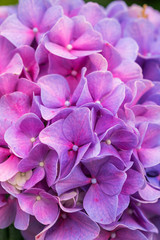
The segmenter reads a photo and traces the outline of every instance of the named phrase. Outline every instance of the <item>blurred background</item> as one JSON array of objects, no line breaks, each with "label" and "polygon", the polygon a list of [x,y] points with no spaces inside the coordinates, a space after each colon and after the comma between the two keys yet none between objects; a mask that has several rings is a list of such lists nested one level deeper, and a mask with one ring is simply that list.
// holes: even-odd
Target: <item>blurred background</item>
[{"label": "blurred background", "polygon": [[[145,0],[147,1],[143,0],[134,1],[132,0],[126,0],[125,2],[129,5],[133,4],[134,3],[138,4],[139,5],[147,4],[148,5],[152,6],[157,9],[160,10],[160,1],[158,0],[151,0],[153,1]],[[15,4],[19,1],[17,0],[0,0],[0,5],[4,5]],[[102,5],[105,6],[106,6],[113,0],[92,0],[93,2],[97,2]],[[90,2],[87,0],[86,0],[86,2]]]}]

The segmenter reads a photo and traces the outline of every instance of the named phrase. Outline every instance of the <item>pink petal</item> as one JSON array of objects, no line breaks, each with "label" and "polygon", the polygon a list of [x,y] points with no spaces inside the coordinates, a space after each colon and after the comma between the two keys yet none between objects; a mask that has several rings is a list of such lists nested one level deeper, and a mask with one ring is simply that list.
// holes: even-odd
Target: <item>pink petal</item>
[{"label": "pink petal", "polygon": [[41,97],[43,104],[47,107],[52,108],[56,108],[60,107],[65,106],[65,101],[68,100],[69,100],[70,91],[69,86],[65,78],[57,74],[52,74],[43,77],[39,79],[38,83],[40,84],[41,88]]},{"label": "pink petal", "polygon": [[15,228],[19,229],[20,230],[26,230],[28,228],[29,224],[30,217],[29,214],[28,214],[21,210],[21,209],[18,203],[17,204],[17,210],[15,219],[14,224]]},{"label": "pink petal", "polygon": [[3,182],[8,180],[14,176],[18,171],[18,166],[19,160],[16,156],[12,155],[6,160],[6,161],[0,164],[0,181],[2,181]]},{"label": "pink petal", "polygon": [[[112,75],[111,76],[110,72],[94,72],[87,75],[87,79],[89,90],[94,100],[95,101],[100,100],[112,90],[112,86],[113,82]],[[107,85],[107,89],[106,87]]]},{"label": "pink petal", "polygon": [[81,108],[76,110],[70,114],[69,115],[64,121],[63,126],[63,131],[64,135],[68,141],[73,142],[74,144],[78,146],[87,144],[88,143],[92,142],[93,136],[93,135],[90,123],[90,113],[89,109],[85,108]]},{"label": "pink petal", "polygon": [[58,212],[58,206],[54,197],[51,195],[47,193],[40,193],[40,196],[43,198],[40,200],[35,202],[34,206],[33,207],[33,212],[35,216],[38,221],[45,225],[50,224],[57,218]]},{"label": "pink petal", "polygon": [[101,20],[96,24],[95,29],[96,30],[102,34],[103,40],[108,42],[113,45],[115,45],[121,36],[121,27],[119,23],[116,19],[112,18],[105,18]]},{"label": "pink petal", "polygon": [[10,16],[1,24],[0,29],[1,35],[5,37],[12,43],[17,47],[18,47],[22,45],[30,45],[32,41],[34,38],[34,32],[21,23],[18,19],[15,14],[14,14]]}]

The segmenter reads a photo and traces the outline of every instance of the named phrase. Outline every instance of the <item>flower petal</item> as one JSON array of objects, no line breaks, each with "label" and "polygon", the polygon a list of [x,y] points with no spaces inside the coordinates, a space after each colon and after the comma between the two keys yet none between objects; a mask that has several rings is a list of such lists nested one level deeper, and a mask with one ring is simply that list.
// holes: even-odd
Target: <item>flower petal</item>
[{"label": "flower petal", "polygon": [[96,222],[104,224],[109,224],[116,220],[116,215],[118,204],[118,197],[116,196],[109,196],[102,192],[102,191],[99,185],[97,184],[93,185],[91,185],[85,196],[83,203],[85,211],[86,211],[91,219]]}]

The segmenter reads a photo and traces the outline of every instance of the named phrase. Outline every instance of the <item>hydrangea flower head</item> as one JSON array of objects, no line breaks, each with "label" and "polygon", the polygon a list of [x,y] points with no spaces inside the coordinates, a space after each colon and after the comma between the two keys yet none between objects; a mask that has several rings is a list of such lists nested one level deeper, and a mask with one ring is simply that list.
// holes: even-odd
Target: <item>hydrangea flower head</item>
[{"label": "hydrangea flower head", "polygon": [[105,8],[96,3],[86,3],[82,0],[20,0],[17,6],[4,7],[0,8],[0,156],[0,229],[7,228],[11,223],[20,230],[25,240],[136,240],[159,240],[160,232],[160,85],[160,46],[160,13],[146,5],[142,7],[134,4],[129,8],[124,1],[114,1]]}]

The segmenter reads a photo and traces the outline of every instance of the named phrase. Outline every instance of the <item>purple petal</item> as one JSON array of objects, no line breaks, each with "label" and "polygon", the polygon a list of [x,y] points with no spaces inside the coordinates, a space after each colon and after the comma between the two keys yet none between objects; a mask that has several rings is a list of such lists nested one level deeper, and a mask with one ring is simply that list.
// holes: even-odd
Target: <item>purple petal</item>
[{"label": "purple petal", "polygon": [[137,57],[139,48],[136,42],[131,38],[121,38],[116,45],[116,48],[123,58],[124,58],[135,61]]},{"label": "purple petal", "polygon": [[125,97],[125,85],[123,84],[121,84],[119,85],[113,89],[113,91],[107,96],[103,98],[101,103],[103,106],[104,107],[109,110],[115,115],[119,109],[119,108],[123,102]]},{"label": "purple petal", "polygon": [[117,216],[123,213],[124,211],[125,210],[126,210],[129,205],[130,201],[130,196],[128,195],[123,194],[119,194],[118,199],[118,205],[117,212]]},{"label": "purple petal", "polygon": [[87,192],[84,199],[83,203],[85,211],[87,212],[90,218],[94,221],[104,224],[109,224],[114,221],[115,221],[116,217],[117,208],[118,204],[118,197],[116,196],[109,196],[103,193],[99,185],[97,184],[92,184],[92,185]]},{"label": "purple petal", "polygon": [[43,198],[40,200],[35,202],[34,206],[33,207],[33,212],[35,216],[38,221],[45,225],[50,224],[57,218],[58,212],[58,206],[54,197],[51,195],[47,193],[40,193],[40,196]]},{"label": "purple petal", "polygon": [[15,93],[8,94],[4,96],[0,99],[0,110],[1,108],[0,114],[0,118],[6,119],[12,121],[10,122],[18,120],[22,115],[28,112],[29,112],[30,108],[30,100],[28,96],[22,93],[18,92],[13,92]]},{"label": "purple petal", "polygon": [[16,75],[20,75],[22,71],[23,67],[23,63],[22,59],[19,54],[15,54],[9,63],[6,67],[5,69],[5,73],[11,73]]},{"label": "purple petal", "polygon": [[130,37],[135,40],[138,44],[140,48],[140,53],[146,55],[150,49],[150,44],[153,40],[153,30],[154,32],[153,25],[148,20],[143,18],[140,18],[129,22],[126,27],[124,31],[124,36]]},{"label": "purple petal", "polygon": [[111,44],[107,43],[104,45],[103,52],[102,51],[103,55],[106,59],[108,63],[108,70],[110,70],[112,72],[114,68],[115,68],[120,65],[122,61],[122,57],[121,56],[117,50],[117,49],[112,46]]},{"label": "purple petal", "polygon": [[54,184],[55,181],[58,174],[58,169],[57,171],[58,165],[58,156],[56,152],[51,150],[50,151],[47,155],[46,159],[45,160],[45,164],[44,166],[46,174],[46,180],[49,187]]},{"label": "purple petal", "polygon": [[4,147],[0,147],[0,163],[4,162],[8,157],[11,153],[9,149]]},{"label": "purple petal", "polygon": [[33,207],[36,201],[36,197],[40,195],[39,194],[41,190],[36,188],[32,188],[34,189],[27,190],[24,192],[18,195],[18,201],[21,209],[25,212],[29,214],[34,215],[33,212]]},{"label": "purple petal", "polygon": [[121,35],[121,27],[119,23],[116,19],[110,18],[105,18],[103,19],[96,24],[95,29],[96,30],[102,34],[103,39],[113,45],[115,45],[119,39]]},{"label": "purple petal", "polygon": [[156,165],[160,163],[160,146],[153,148],[141,148],[137,150],[139,158],[142,163],[144,167],[151,167]]},{"label": "purple petal", "polygon": [[39,163],[44,161],[47,153],[49,150],[49,148],[45,145],[41,144],[37,144],[31,151],[28,156],[28,157],[22,159],[20,162],[18,167],[20,171],[25,172],[26,172],[39,166]]},{"label": "purple petal", "polygon": [[67,140],[71,142],[78,146],[84,145],[88,143],[92,142],[93,137],[93,133],[91,129],[90,120],[90,113],[89,109],[85,108],[81,108],[76,110],[70,114],[69,115],[64,121],[63,126],[63,132]]},{"label": "purple petal", "polygon": [[77,56],[75,56],[65,48],[57,44],[50,42],[46,42],[45,44],[45,48],[51,53],[57,56],[72,60],[77,59]]},{"label": "purple petal", "polygon": [[139,172],[132,169],[130,169],[126,172],[127,174],[127,179],[125,183],[124,184],[122,192],[125,194],[129,194],[127,195],[133,194],[137,191],[142,188],[145,182],[144,183],[144,178],[142,174],[139,173]]},{"label": "purple petal", "polygon": [[39,136],[40,141],[45,144],[46,144],[51,147],[57,151],[58,155],[60,155],[63,153],[61,152],[67,151],[72,148],[72,144],[64,137],[62,129],[63,123],[64,122],[63,120],[59,120],[47,127],[43,130],[41,132]]},{"label": "purple petal", "polygon": [[40,29],[42,32],[46,32],[52,28],[50,27],[53,27],[56,23],[61,16],[62,18],[63,12],[62,7],[57,5],[58,6],[53,5],[55,6],[48,8],[44,13],[42,21],[41,19],[41,24],[39,24]]},{"label": "purple petal", "polygon": [[149,239],[144,236],[146,235],[143,235],[143,233],[137,230],[131,231],[133,230],[127,229],[123,228],[125,229],[121,229],[116,232],[116,239],[119,240],[124,240],[125,237],[125,239],[134,240],[136,239],[141,240],[145,240]]},{"label": "purple petal", "polygon": [[141,197],[141,198],[147,201],[157,201],[158,198],[160,198],[160,193],[159,188],[156,188],[152,187],[149,183],[147,184],[146,184],[145,188],[144,188],[140,190],[139,189],[139,193]]},{"label": "purple petal", "polygon": [[138,138],[135,134],[131,132],[126,129],[124,129],[120,127],[119,128],[117,124],[117,130],[115,126],[115,131],[113,127],[113,133],[111,135],[110,139],[114,146],[115,146],[121,149],[125,150],[129,150],[137,147],[138,142]]},{"label": "purple petal", "polygon": [[9,74],[5,74],[1,76],[0,79],[0,96],[14,92],[16,89],[17,84],[19,80],[18,76],[17,75]]},{"label": "purple petal", "polygon": [[[159,146],[160,144],[160,125],[158,124],[146,124],[146,127],[144,124],[145,129],[143,131],[143,128],[142,129],[141,135],[144,134],[144,137],[142,143],[142,148],[154,148]],[[143,124],[142,126],[143,127]]]},{"label": "purple petal", "polygon": [[70,17],[72,17],[78,14],[79,10],[80,10],[84,3],[83,0],[76,0],[78,1],[70,0],[60,0],[60,2],[59,0],[60,4],[63,8],[64,14]]},{"label": "purple petal", "polygon": [[56,184],[56,188],[58,195],[60,195],[68,191],[69,190],[86,185],[90,182],[90,179],[85,176],[79,166],[77,166],[71,173],[68,177],[63,180],[58,181]]},{"label": "purple petal", "polygon": [[84,4],[81,8],[79,14],[80,15],[86,16],[85,17],[85,19],[93,25],[93,26],[98,22],[105,17],[105,12],[103,8],[98,4],[96,3],[91,2]]},{"label": "purple petal", "polygon": [[68,100],[69,100],[70,91],[69,86],[65,78],[64,79],[61,75],[55,74],[51,75],[48,75],[41,78],[40,79],[38,82],[40,84],[41,88],[41,97],[43,104],[47,107],[52,108],[56,108],[60,107],[65,106],[65,101]]},{"label": "purple petal", "polygon": [[25,115],[24,115],[17,121],[15,125],[13,125],[8,129],[7,130],[5,134],[5,140],[11,148],[14,153],[19,156],[24,158],[25,157],[27,156],[31,149],[33,144],[31,140],[32,138],[36,138],[41,130],[43,129],[43,124],[40,120],[35,114],[30,113]]},{"label": "purple petal", "polygon": [[154,105],[140,105],[138,104],[132,107],[132,111],[134,112],[136,119],[136,123],[148,122],[151,123],[155,124],[160,123],[160,106]]},{"label": "purple petal", "polygon": [[30,179],[25,183],[24,188],[25,189],[29,189],[33,187],[34,186],[43,179],[44,179],[45,175],[45,173],[44,168],[40,167],[36,168],[34,171],[33,169],[33,173]]},{"label": "purple petal", "polygon": [[89,90],[94,101],[100,100],[112,90],[112,86],[113,82],[112,76],[110,72],[94,72],[87,75],[87,79]]},{"label": "purple petal", "polygon": [[13,223],[15,217],[16,211],[15,203],[10,200],[9,203],[4,206],[0,208],[0,220],[1,218],[0,224],[0,228],[2,229],[6,228],[12,223]]},{"label": "purple petal", "polygon": [[108,17],[113,17],[117,15],[119,13],[124,11],[128,11],[128,7],[126,3],[122,1],[114,1],[112,2],[107,6],[106,13]]},{"label": "purple petal", "polygon": [[35,0],[20,0],[18,7],[18,17],[23,24],[30,28],[36,27],[40,25],[41,21],[41,20],[46,9],[45,5],[43,0],[39,0],[38,2]]},{"label": "purple petal", "polygon": [[19,81],[17,87],[17,91],[19,91],[29,96],[30,98],[31,96],[32,98],[33,94],[38,95],[40,95],[40,87],[35,83],[27,79],[23,78],[19,79]]},{"label": "purple petal", "polygon": [[75,235],[77,239],[80,239],[91,240],[98,236],[99,232],[99,228],[97,224],[92,221],[85,213],[81,212],[75,212],[77,213],[72,213],[68,214],[66,219],[58,223],[57,224],[53,230],[49,231],[51,232],[47,234],[46,239],[46,240],[59,239],[66,239],[75,240]]},{"label": "purple petal", "polygon": [[[24,239],[31,240],[35,240],[35,236],[40,232],[41,232],[44,227],[45,226],[41,224],[35,219],[36,218],[31,216],[30,219],[30,223],[28,229],[24,231],[21,231],[22,235],[24,238]],[[41,240],[40,238],[38,239],[37,237],[37,240]]]},{"label": "purple petal", "polygon": [[126,83],[127,82],[131,80],[143,79],[141,78],[143,78],[142,71],[141,67],[136,63],[131,61],[131,60],[124,59],[119,66],[116,67],[112,72],[114,77],[118,77],[119,78],[124,82]]},{"label": "purple petal", "polygon": [[29,214],[28,214],[21,210],[21,209],[18,203],[17,204],[17,210],[15,219],[14,224],[15,228],[19,229],[20,230],[25,230],[27,229],[29,225],[29,221],[30,217]]},{"label": "purple petal", "polygon": [[4,70],[9,63],[11,59],[13,56],[13,51],[15,48],[13,44],[4,37],[2,36],[0,36],[0,49],[1,53],[0,58],[1,64],[0,68],[0,72],[3,73],[4,71]]},{"label": "purple petal", "polygon": [[73,27],[74,23],[73,23],[72,19],[68,18],[67,16],[63,16],[63,17],[59,19],[57,23],[53,26],[49,33],[49,38],[50,40],[58,45],[65,47],[69,44],[72,38],[73,31]]},{"label": "purple petal", "polygon": [[0,29],[1,35],[5,37],[12,43],[17,47],[21,46],[22,45],[30,45],[34,37],[34,32],[21,23],[18,19],[15,14],[14,14],[10,16],[1,24]]},{"label": "purple petal", "polygon": [[16,124],[19,125],[20,130],[29,137],[37,137],[39,133],[44,127],[43,122],[42,124],[41,120],[37,117],[38,116],[32,113],[29,113],[25,115],[20,118]]},{"label": "purple petal", "polygon": [[24,65],[24,73],[26,77],[27,78],[34,81],[37,79],[39,72],[39,68],[38,64],[35,59],[35,51],[32,47],[25,45],[23,46],[22,46],[18,48],[17,48],[15,52],[17,52],[21,57],[23,61]]},{"label": "purple petal", "polygon": [[103,192],[104,193],[110,196],[112,196],[116,195],[120,193],[123,185],[126,179],[126,174],[123,172],[117,169],[114,165],[110,163],[107,163],[103,165],[99,171],[97,176],[97,180],[101,189]]}]

